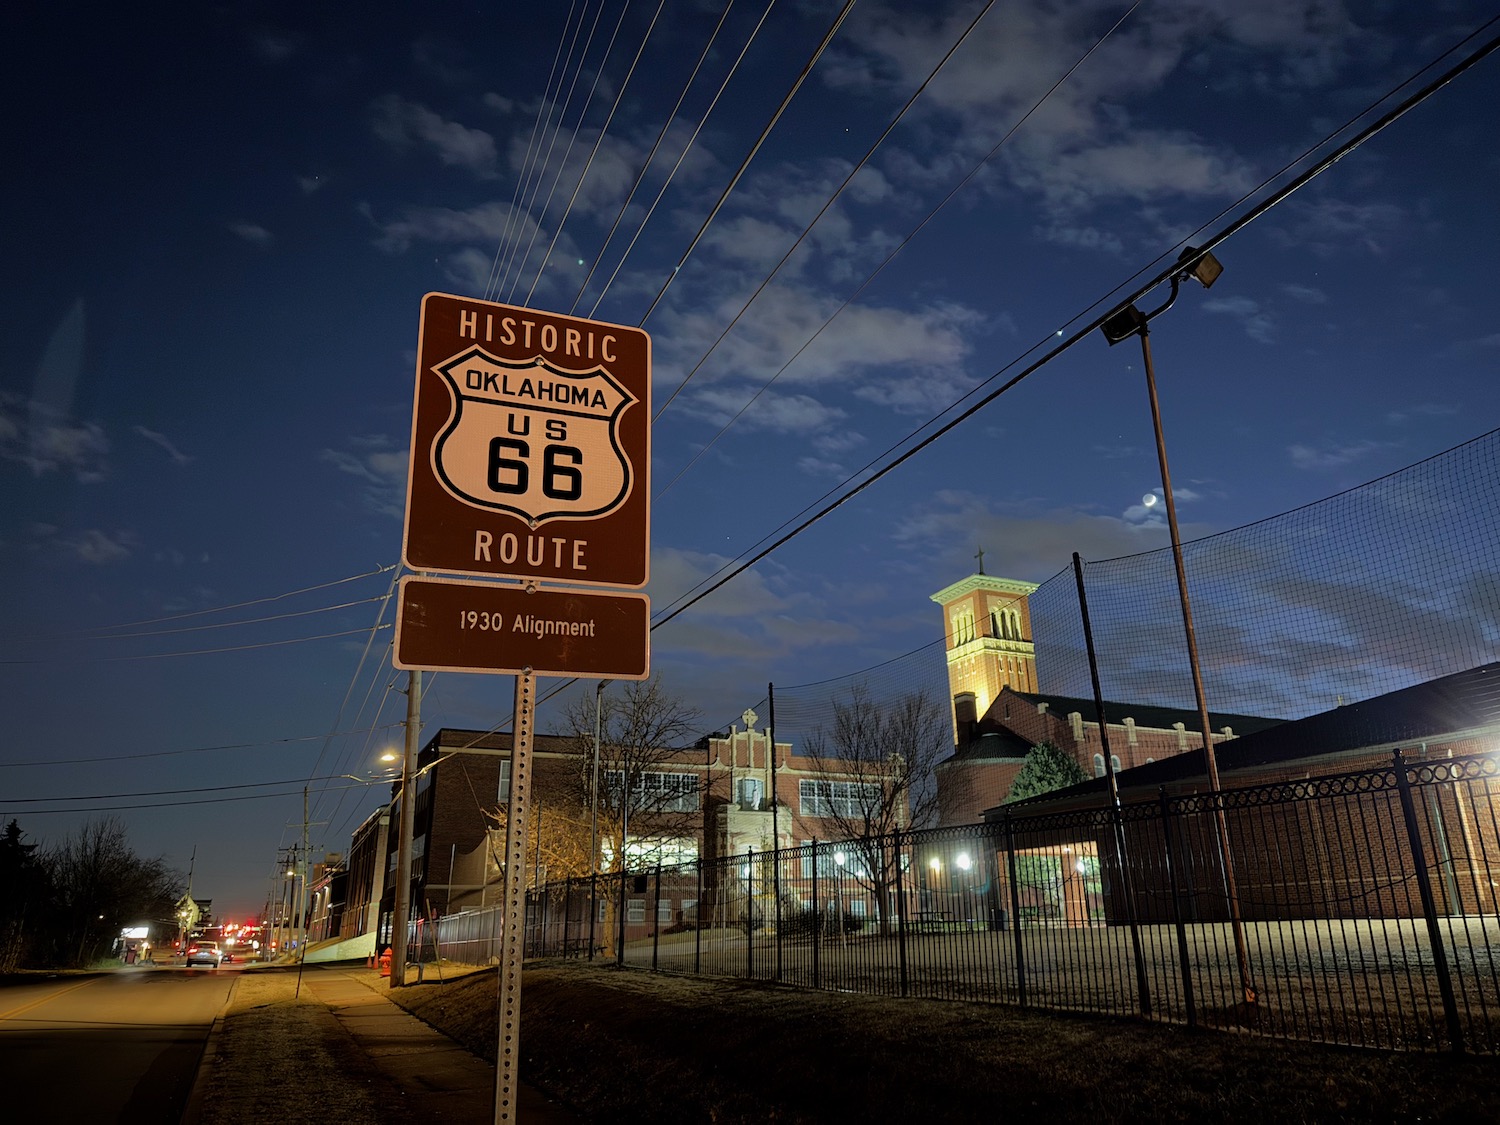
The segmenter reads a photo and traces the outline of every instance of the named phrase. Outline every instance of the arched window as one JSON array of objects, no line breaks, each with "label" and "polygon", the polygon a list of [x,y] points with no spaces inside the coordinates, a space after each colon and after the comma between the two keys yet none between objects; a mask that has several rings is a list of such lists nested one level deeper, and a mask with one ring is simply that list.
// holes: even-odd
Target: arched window
[{"label": "arched window", "polygon": [[1110,757],[1113,770],[1117,772],[1121,770],[1121,763],[1118,756],[1112,754]]},{"label": "arched window", "polygon": [[955,647],[973,641],[975,634],[975,621],[972,610],[961,610],[954,613],[952,620],[953,643]]},{"label": "arched window", "polygon": [[1100,752],[1093,755],[1094,773],[1094,777],[1103,777],[1106,773],[1104,758]]}]

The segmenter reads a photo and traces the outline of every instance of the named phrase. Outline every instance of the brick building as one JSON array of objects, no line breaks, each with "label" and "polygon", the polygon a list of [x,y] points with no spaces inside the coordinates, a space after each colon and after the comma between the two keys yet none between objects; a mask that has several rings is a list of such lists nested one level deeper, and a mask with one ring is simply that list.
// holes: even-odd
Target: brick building
[{"label": "brick building", "polygon": [[[1086,774],[1102,778],[1106,773],[1105,750],[1094,701],[1045,693],[1038,679],[1029,597],[1038,587],[1033,583],[985,574],[981,571],[930,595],[943,611],[949,689],[954,702],[955,755],[938,765],[943,826],[980,821],[985,809],[1003,803],[1031,748],[1047,740],[1074,759]],[[1109,754],[1117,771],[1193,750],[1202,746],[1201,722],[1198,712],[1105,701]],[[1210,712],[1211,741],[1217,743],[1276,725],[1281,720]]]},{"label": "brick building", "polygon": [[[960,691],[954,702],[958,742],[953,756],[937,765],[938,785],[956,796],[943,802],[943,825],[973,823],[983,818],[984,810],[1003,803],[1031,748],[1047,740],[1074,759],[1086,774],[1101,778],[1106,775],[1105,752],[1094,700],[1019,691],[1004,685],[983,717],[976,716],[974,694]],[[1201,758],[1201,724],[1198,712],[1106,701],[1108,751],[1118,772],[1197,750]],[[1282,720],[1234,714],[1210,712],[1211,740],[1217,745],[1240,736],[1278,726]]]},{"label": "brick building", "polygon": [[[1500,867],[1500,781],[1493,761],[1500,752],[1500,664],[1491,664],[1245,735],[1216,748],[1235,881],[1244,917],[1351,918],[1417,917],[1422,913],[1407,823],[1393,765],[1397,750],[1422,781],[1412,804],[1418,841],[1428,863],[1436,909],[1448,915],[1495,914],[1500,908],[1494,874]],[[1172,864],[1165,862],[1161,821],[1127,816],[1124,833],[1137,921],[1167,921],[1174,897],[1195,920],[1223,920],[1227,915],[1223,870],[1209,803],[1189,800],[1176,818]],[[1203,750],[1198,747],[1120,772],[1120,800],[1127,808],[1160,805],[1162,796],[1189,798],[1210,792]],[[1107,784],[1097,779],[1058,792],[986,811],[986,821],[1071,813],[1075,825],[1089,822],[1076,815],[1108,808]],[[1097,856],[1104,872],[1118,867],[1113,832],[1086,828],[1053,832],[1047,846]],[[1105,887],[1105,913],[1114,922],[1126,917],[1120,886]],[[1167,880],[1175,869],[1179,893],[1173,896]]]},{"label": "brick building", "polygon": [[[745,712],[744,726],[704,738],[692,747],[654,751],[646,762],[630,768],[630,800],[623,800],[626,771],[605,746],[600,764],[599,845],[601,871],[617,870],[620,849],[630,870],[731,856],[838,837],[830,809],[855,801],[857,787],[890,784],[883,767],[846,774],[819,767],[781,741],[774,746],[753,712]],[[414,914],[436,916],[498,903],[501,893],[504,834],[494,813],[509,802],[511,734],[442,728],[419,751],[414,788],[411,901]],[[527,883],[544,882],[589,871],[591,748],[572,738],[538,735],[533,741],[531,827],[540,857],[528,863]],[[379,944],[388,943],[398,860],[399,788],[388,807],[369,817],[351,840],[341,932],[347,937],[355,926],[370,926],[372,905],[378,903]],[[622,826],[610,813],[624,805],[629,810]]]}]

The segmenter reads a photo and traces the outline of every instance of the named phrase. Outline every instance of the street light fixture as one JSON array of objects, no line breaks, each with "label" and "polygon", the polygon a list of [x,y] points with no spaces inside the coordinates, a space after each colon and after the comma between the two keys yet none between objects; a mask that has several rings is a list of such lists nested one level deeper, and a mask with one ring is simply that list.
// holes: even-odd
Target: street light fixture
[{"label": "street light fixture", "polygon": [[[1178,267],[1170,279],[1170,293],[1166,301],[1156,309],[1144,313],[1131,302],[1107,317],[1100,327],[1111,347],[1135,335],[1140,338],[1183,622],[1196,703],[1199,715],[1210,792],[1217,796],[1221,789],[1190,605],[1181,540],[1169,470],[1149,342],[1149,322],[1172,307],[1179,294],[1181,283],[1190,277],[1209,289],[1224,271],[1221,264],[1210,251],[1187,247],[1179,254]],[[1254,1004],[1258,999],[1251,975],[1225,814],[1221,802],[1215,801],[1215,819],[1218,841],[1222,857],[1226,891],[1245,1003]]]}]

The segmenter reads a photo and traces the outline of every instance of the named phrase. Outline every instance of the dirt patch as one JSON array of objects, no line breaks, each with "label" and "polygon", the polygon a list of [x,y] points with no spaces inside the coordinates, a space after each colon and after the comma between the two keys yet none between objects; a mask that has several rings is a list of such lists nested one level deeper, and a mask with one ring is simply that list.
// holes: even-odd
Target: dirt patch
[{"label": "dirt patch", "polygon": [[[1500,1119],[1500,1060],[1381,1053],[1094,1017],[1033,1014],[1002,1006],[817,992],[610,968],[569,961],[528,966],[523,979],[522,1078],[592,1120],[715,1123],[891,1121],[960,1122],[993,1119],[1105,1122],[1388,1121],[1493,1122]],[[447,978],[397,990],[392,998],[483,1057],[494,1060],[497,992],[493,969],[458,976],[446,969]]]}]

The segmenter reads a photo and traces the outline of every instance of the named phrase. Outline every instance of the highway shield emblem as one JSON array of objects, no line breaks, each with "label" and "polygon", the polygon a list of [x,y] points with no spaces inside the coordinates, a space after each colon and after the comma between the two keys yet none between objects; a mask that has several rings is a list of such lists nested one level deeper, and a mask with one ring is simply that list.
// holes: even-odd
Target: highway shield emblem
[{"label": "highway shield emblem", "polygon": [[435,477],[452,496],[475,507],[518,515],[534,527],[549,520],[596,518],[621,507],[631,491],[632,467],[619,442],[619,419],[638,400],[601,366],[582,371],[564,370],[539,357],[521,362],[501,360],[476,345],[432,368],[445,382],[452,396],[451,415],[434,440],[430,455]]}]

